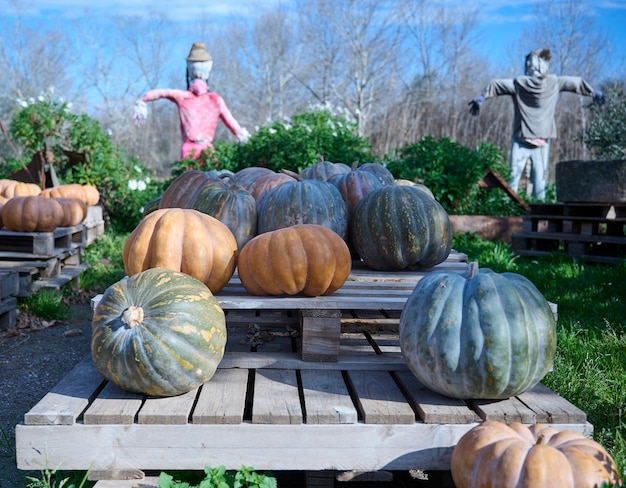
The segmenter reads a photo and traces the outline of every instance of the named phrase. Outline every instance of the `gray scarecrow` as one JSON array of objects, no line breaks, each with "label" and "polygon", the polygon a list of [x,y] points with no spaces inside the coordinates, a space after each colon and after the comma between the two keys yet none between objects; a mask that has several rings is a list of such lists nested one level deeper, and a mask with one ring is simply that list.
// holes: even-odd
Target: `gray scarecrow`
[{"label": "gray scarecrow", "polygon": [[594,90],[591,85],[580,77],[570,76],[558,76],[548,73],[551,56],[549,49],[531,51],[525,58],[525,75],[510,79],[497,79],[490,81],[481,94],[470,102],[470,113],[474,116],[479,115],[481,105],[486,99],[502,95],[511,95],[514,106],[513,137],[510,160],[511,174],[510,186],[514,191],[518,191],[519,181],[529,158],[532,164],[531,181],[533,188],[533,196],[541,200],[545,199],[545,189],[549,166],[549,142],[557,136],[555,112],[560,92],[572,92],[580,95],[593,97],[593,101],[604,102],[604,95],[598,90]]}]

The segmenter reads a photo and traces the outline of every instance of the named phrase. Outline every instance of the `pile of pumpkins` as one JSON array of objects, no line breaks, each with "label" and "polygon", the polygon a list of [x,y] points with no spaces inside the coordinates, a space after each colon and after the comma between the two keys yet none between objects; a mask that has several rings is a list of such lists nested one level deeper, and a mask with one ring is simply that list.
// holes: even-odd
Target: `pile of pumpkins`
[{"label": "pile of pumpkins", "polygon": [[[384,166],[372,163],[356,167],[322,161],[298,174],[251,167],[236,173],[189,171],[176,178],[160,198],[147,205],[143,217],[124,245],[123,258],[127,277],[107,289],[94,311],[91,349],[94,364],[103,376],[123,389],[158,396],[172,396],[192,390],[212,378],[225,352],[226,318],[214,294],[223,289],[237,269],[242,285],[251,295],[325,295],[340,289],[350,273],[353,258],[360,258],[368,267],[383,270],[429,267],[444,261],[451,251],[451,228],[447,214],[425,186],[396,181]],[[535,387],[552,367],[556,348],[556,325],[549,303],[528,279],[513,273],[498,274],[471,263],[466,276],[442,271],[430,272],[417,283],[400,317],[400,348],[410,370],[425,386],[444,395],[464,399],[505,399]],[[452,473],[457,487],[593,486],[620,480],[614,462],[600,445],[578,433],[560,433],[548,427],[483,422],[460,440],[452,455]],[[563,476],[555,474],[556,466],[566,472]]]},{"label": "pile of pumpkins", "polygon": [[37,184],[22,182],[10,179],[0,179],[0,226],[14,232],[51,232],[60,227],[71,227],[76,226],[83,222],[87,216],[88,207],[97,204],[100,197],[98,189],[92,185],[82,184],[69,184],[43,189]]}]

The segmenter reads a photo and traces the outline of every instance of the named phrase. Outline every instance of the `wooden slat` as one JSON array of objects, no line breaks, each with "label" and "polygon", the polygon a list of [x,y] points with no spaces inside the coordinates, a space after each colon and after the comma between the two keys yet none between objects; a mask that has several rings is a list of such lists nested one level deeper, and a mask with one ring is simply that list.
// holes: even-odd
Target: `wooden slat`
[{"label": "wooden slat", "polygon": [[557,395],[544,385],[539,384],[530,390],[518,396],[519,399],[536,413],[537,418],[537,422],[546,423],[585,423],[587,419],[585,412],[576,407],[563,398]]},{"label": "wooden slat", "polygon": [[143,402],[143,395],[124,391],[111,383],[108,383],[91,405],[84,413],[84,424],[117,424],[126,425],[133,424],[137,413]]},{"label": "wooden slat", "polygon": [[197,424],[240,424],[243,420],[247,388],[248,377],[249,373],[247,369],[218,369],[213,378],[202,386],[198,400],[192,416],[192,423]]},{"label": "wooden slat", "polygon": [[394,374],[402,386],[405,394],[418,413],[419,418],[425,423],[434,424],[466,424],[478,420],[477,416],[467,405],[464,401],[440,395],[427,388],[419,382],[410,371],[399,371]]},{"label": "wooden slat", "polygon": [[84,359],[30,410],[24,415],[24,424],[29,425],[72,425],[87,406],[89,402],[104,381],[102,377],[94,367],[89,354]]},{"label": "wooden slat", "polygon": [[183,425],[187,423],[197,395],[199,390],[195,389],[191,391],[177,396],[160,398],[152,397],[148,397],[145,401],[138,415],[138,423],[143,424],[162,424]]},{"label": "wooden slat", "polygon": [[340,371],[329,371],[304,370],[300,372],[301,376],[306,413],[306,424],[344,424],[357,422],[358,416]]},{"label": "wooden slat", "polygon": [[536,423],[537,419],[536,414],[516,397],[512,397],[504,400],[471,400],[470,404],[482,420],[497,420],[506,423],[519,422],[529,424]]},{"label": "wooden slat", "polygon": [[347,374],[350,381],[350,385],[354,390],[358,398],[358,405],[363,417],[363,421],[368,424],[409,424],[415,422],[415,414],[389,373],[381,371],[349,371]]},{"label": "wooden slat", "polygon": [[256,424],[299,424],[303,422],[303,417],[295,371],[285,370],[262,370],[256,372],[255,377],[252,422]]}]

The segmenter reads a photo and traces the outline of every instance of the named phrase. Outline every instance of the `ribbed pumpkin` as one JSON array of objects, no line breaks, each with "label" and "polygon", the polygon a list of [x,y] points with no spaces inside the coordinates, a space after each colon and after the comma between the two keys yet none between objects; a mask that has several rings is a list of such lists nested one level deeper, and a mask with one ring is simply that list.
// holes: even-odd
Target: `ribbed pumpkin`
[{"label": "ribbed pumpkin", "polygon": [[123,249],[123,258],[126,274],[130,276],[150,268],[162,267],[185,273],[205,283],[214,294],[228,283],[235,270],[237,258],[237,241],[227,226],[215,218],[193,209],[185,209],[171,208],[154,211],[142,219],[130,235]]},{"label": "ribbed pumpkin", "polygon": [[92,185],[76,183],[58,185],[57,187],[47,188],[42,191],[41,195],[46,197],[61,198],[76,198],[80,199],[88,206],[93,206],[98,204],[100,198],[100,194],[98,189]]},{"label": "ribbed pumpkin", "polygon": [[59,202],[54,199],[46,198],[39,195],[35,196],[29,196],[13,197],[6,202],[3,207],[3,223],[8,230],[19,232],[50,232],[62,225],[64,218],[64,213],[63,208]]},{"label": "ribbed pumpkin", "polygon": [[152,268],[115,283],[106,290],[95,308],[92,321],[91,353],[96,369],[108,380],[125,390],[156,396],[172,396],[190,391],[207,381],[213,376],[223,356],[227,336],[224,312],[215,298],[204,284],[186,274],[162,268]]},{"label": "ribbed pumpkin", "polygon": [[0,180],[0,195],[8,199],[18,196],[32,196],[39,195],[42,191],[39,185],[33,183],[29,183],[8,179]]},{"label": "ribbed pumpkin", "polygon": [[359,171],[360,170],[369,172],[375,175],[381,182],[385,186],[394,184],[395,179],[392,173],[383,165],[379,163],[365,163],[358,167]]},{"label": "ribbed pumpkin", "polygon": [[204,186],[195,198],[192,208],[215,218],[225,224],[230,230],[237,241],[238,249],[241,250],[246,243],[256,235],[257,223],[257,211],[256,202],[250,192],[237,185],[231,180],[220,180]]},{"label": "ribbed pumpkin", "polygon": [[218,179],[212,177],[205,172],[198,170],[188,170],[175,178],[169,185],[164,192],[159,202],[159,208],[191,208],[199,192],[206,185],[214,182]]},{"label": "ribbed pumpkin", "polygon": [[324,181],[329,181],[334,175],[347,173],[351,170],[350,166],[343,163],[335,163],[321,159],[312,166],[303,169],[300,173],[303,179],[312,179]]},{"label": "ribbed pumpkin", "polygon": [[71,227],[80,225],[84,221],[87,216],[88,208],[84,201],[78,198],[55,198],[55,200],[61,204],[64,214],[64,218],[60,226],[63,227]]},{"label": "ribbed pumpkin", "polygon": [[620,485],[619,473],[614,461],[608,453],[599,443],[578,433],[569,431],[558,431],[546,424],[535,424],[528,427],[518,422],[507,424],[495,421],[485,421],[472,429],[463,436],[453,450],[451,461],[451,472],[455,486],[461,488],[594,488],[602,486],[603,482],[616,486]]},{"label": "ribbed pumpkin", "polygon": [[430,273],[418,282],[403,309],[400,320],[400,342],[402,353],[412,373],[427,387],[446,396],[464,399],[503,399],[520,394],[537,385],[552,367],[556,348],[556,331],[555,320],[548,302],[530,280],[516,273],[496,273],[489,269],[477,269],[476,263],[471,263],[466,277],[458,273],[437,271]]},{"label": "ribbed pumpkin", "polygon": [[334,175],[328,180],[331,184],[335,185],[341,194],[347,207],[349,218],[352,216],[355,208],[364,196],[373,191],[383,187],[382,182],[372,172],[366,171],[361,171],[355,166],[351,171]]},{"label": "ribbed pumpkin", "polygon": [[318,180],[296,180],[292,182],[286,182],[277,186],[267,193],[260,206],[258,216],[258,233],[262,233],[299,224],[315,224],[327,227],[340,235],[343,239],[347,239],[348,220],[347,207],[338,189],[329,182]]},{"label": "ribbed pumpkin", "polygon": [[264,167],[252,166],[254,167],[250,167],[244,168],[236,172],[232,177],[233,181],[240,186],[246,189],[250,190],[250,186],[258,179],[264,176],[276,173],[272,169]]},{"label": "ribbed pumpkin", "polygon": [[256,202],[257,209],[259,209],[264,198],[269,191],[281,184],[287,182],[294,182],[294,177],[281,172],[273,172],[271,173],[260,177],[248,185],[248,189],[254,198]]},{"label": "ribbed pumpkin", "polygon": [[312,224],[301,224],[268,232],[257,236],[246,244],[241,252],[238,263],[238,273],[242,283],[248,292],[254,295],[293,295],[301,293],[308,296],[326,295],[335,291],[344,284],[351,271],[351,257],[346,242],[333,231],[323,226]]},{"label": "ribbed pumpkin", "polygon": [[387,270],[434,266],[444,261],[451,252],[452,236],[451,224],[447,213],[439,203],[424,192],[415,187],[407,186],[385,186],[366,195],[356,207],[351,217],[350,234],[351,241],[358,254],[369,267],[379,270]]}]

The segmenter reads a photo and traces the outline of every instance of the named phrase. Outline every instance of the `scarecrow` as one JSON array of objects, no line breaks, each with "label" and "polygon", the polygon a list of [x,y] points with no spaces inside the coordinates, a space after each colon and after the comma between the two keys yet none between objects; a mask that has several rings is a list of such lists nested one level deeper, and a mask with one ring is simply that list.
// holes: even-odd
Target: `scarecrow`
[{"label": "scarecrow", "polygon": [[147,107],[146,103],[163,98],[170,100],[176,104],[178,109],[182,139],[181,159],[198,159],[204,150],[213,147],[212,143],[217,125],[220,119],[237,138],[241,142],[246,142],[249,137],[248,131],[240,126],[229,110],[226,104],[220,95],[209,91],[208,80],[213,64],[212,58],[207,51],[204,43],[196,42],[192,46],[187,59],[187,90],[169,89],[156,89],[148,91],[141,100],[136,101],[134,112],[135,124],[139,126],[143,124],[147,116]]},{"label": "scarecrow", "polygon": [[525,75],[510,79],[494,79],[486,86],[481,95],[470,102],[470,113],[475,116],[479,115],[481,105],[486,99],[502,95],[510,95],[514,104],[513,137],[510,160],[511,174],[510,187],[517,192],[522,173],[529,158],[532,164],[531,179],[534,197],[543,200],[545,196],[545,188],[549,165],[549,140],[556,138],[557,133],[556,129],[555,112],[560,92],[572,92],[580,95],[593,97],[594,101],[602,103],[604,99],[602,92],[593,89],[590,84],[579,77],[569,76],[558,76],[548,73],[551,55],[548,49],[530,51],[525,60]]}]

